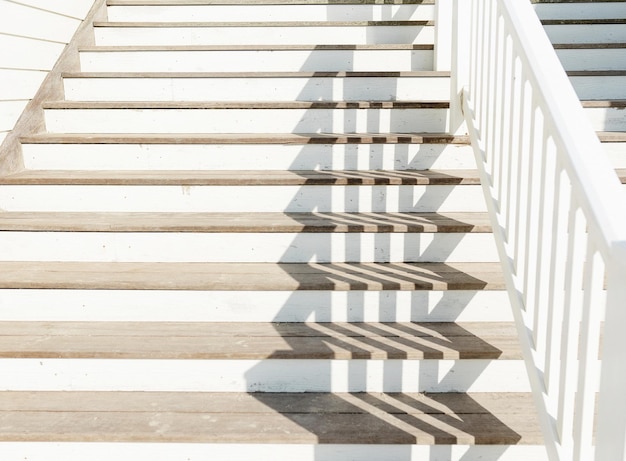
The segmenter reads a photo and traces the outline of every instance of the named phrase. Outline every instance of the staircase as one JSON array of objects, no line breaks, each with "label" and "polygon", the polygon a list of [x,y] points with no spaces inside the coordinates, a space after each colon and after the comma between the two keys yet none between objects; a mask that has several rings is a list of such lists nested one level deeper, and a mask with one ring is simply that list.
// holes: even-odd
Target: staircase
[{"label": "staircase", "polygon": [[108,0],[105,22],[93,22],[94,46],[79,46],[80,71],[63,74],[64,100],[44,100],[45,130],[22,137],[23,170],[1,177],[0,309],[0,455],[3,460],[82,460],[86,459],[207,460],[542,460],[545,456],[468,137],[448,134],[450,74],[433,70],[435,4],[430,0],[407,0],[403,2],[262,0],[212,2],[193,0]]},{"label": "staircase", "polygon": [[576,91],[604,147],[622,182],[626,184],[626,118],[623,113],[626,106],[626,1],[615,1],[533,0],[535,8]]}]

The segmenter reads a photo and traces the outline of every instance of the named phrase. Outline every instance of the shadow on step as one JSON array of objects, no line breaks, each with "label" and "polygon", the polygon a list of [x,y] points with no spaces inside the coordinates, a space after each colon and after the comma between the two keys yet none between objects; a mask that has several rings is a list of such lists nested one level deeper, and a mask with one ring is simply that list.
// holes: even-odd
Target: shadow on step
[{"label": "shadow on step", "polygon": [[[314,435],[319,444],[386,444],[467,445],[516,444],[522,437],[508,426],[512,421],[504,422],[492,413],[493,408],[487,409],[470,395],[462,393],[448,394],[363,393],[317,394],[271,394],[253,394],[258,400]],[[503,414],[503,419],[515,420],[519,424],[520,418],[512,415],[513,407],[519,403],[517,394],[510,394],[494,404]]]}]

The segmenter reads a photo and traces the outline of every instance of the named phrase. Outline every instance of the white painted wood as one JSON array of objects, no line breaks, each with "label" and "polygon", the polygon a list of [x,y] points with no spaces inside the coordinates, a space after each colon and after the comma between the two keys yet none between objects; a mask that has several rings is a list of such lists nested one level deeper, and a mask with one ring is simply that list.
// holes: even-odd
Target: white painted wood
[{"label": "white painted wood", "polygon": [[623,63],[626,62],[626,47],[622,48],[611,48],[599,49],[595,48],[581,49],[557,49],[556,52],[565,70],[623,70],[624,66]]},{"label": "white painted wood", "polygon": [[92,49],[80,52],[81,70],[87,72],[227,72],[316,71],[394,71],[433,70],[433,50],[410,50],[406,49],[392,50],[377,49],[337,50],[312,49],[298,50],[161,50],[142,51],[118,50],[96,51]]},{"label": "white painted wood", "polygon": [[308,4],[304,3],[299,5],[293,4],[275,4],[189,5],[137,6],[109,6],[107,12],[109,21],[118,22],[254,22],[267,21],[271,22],[304,20],[311,21],[421,21],[434,19],[434,5],[413,4],[409,5],[377,4]]},{"label": "white painted wood", "polygon": [[277,27],[267,26],[248,27],[244,26],[205,27],[96,27],[94,30],[96,46],[143,46],[222,45],[244,45],[252,43],[268,45],[289,45],[356,44],[432,44],[434,40],[434,30],[432,26],[348,26],[281,26]]},{"label": "white painted wood", "polygon": [[622,76],[604,76],[592,77],[572,76],[570,79],[579,98],[584,99],[626,99],[626,75]]},{"label": "white painted wood", "polygon": [[594,129],[598,131],[626,131],[626,110],[623,108],[585,108],[584,112],[588,117]]},{"label": "white painted wood", "polygon": [[27,100],[6,100],[4,101],[0,100],[0,131],[10,131],[14,126],[26,106],[28,102]]},{"label": "white painted wood", "polygon": [[247,76],[224,78],[161,78],[64,78],[65,96],[67,100],[88,101],[279,101],[410,100],[439,101],[449,99],[449,77],[308,77],[253,77]]},{"label": "white painted wood", "polygon": [[51,261],[202,262],[282,262],[286,263],[315,262],[468,262],[476,261],[497,262],[498,258],[492,234],[399,233],[389,234],[355,233],[342,234],[338,233],[165,233],[33,232],[10,232],[3,232],[0,242],[0,260]]},{"label": "white painted wood", "polygon": [[32,359],[0,359],[0,368],[4,371],[0,376],[0,390],[85,390],[240,392],[512,392],[529,392],[529,387],[523,360],[466,359],[462,360],[261,360],[196,360]]},{"label": "white painted wood", "polygon": [[65,46],[65,44],[0,34],[0,64],[2,68],[9,69],[46,70],[51,70]]},{"label": "white painted wood", "polygon": [[544,446],[528,445],[395,445],[339,445],[327,444],[319,445],[297,444],[284,445],[272,444],[192,444],[172,443],[168,444],[148,443],[135,444],[123,443],[19,443],[5,442],[0,444],[0,455],[4,461],[23,461],[24,457],[31,461],[50,461],[51,459],[69,461],[107,461],[111,459],[130,459],[158,461],[201,461],[209,459],[227,459],[231,461],[248,461],[252,459],[259,461],[352,461],[356,459],[360,461],[420,461],[427,459],[433,461],[482,461],[486,460],[511,461],[548,461]]},{"label": "white painted wood", "polygon": [[31,99],[38,89],[46,76],[46,72],[40,71],[5,69],[0,69],[0,101],[20,99]]},{"label": "white painted wood", "polygon": [[626,2],[612,2],[590,1],[588,2],[573,2],[551,3],[538,3],[533,5],[538,16],[542,19],[618,19],[626,17]]},{"label": "white painted wood", "polygon": [[6,132],[0,132],[0,144],[2,143],[8,134],[8,132],[4,131]]},{"label": "white painted wood", "polygon": [[53,41],[61,43],[68,43],[80,23],[79,19],[67,17],[54,12],[46,11],[21,4],[6,1],[0,3],[0,30],[2,33],[48,41]]},{"label": "white painted wood", "polygon": [[339,322],[343,321],[358,322],[378,321],[383,322],[424,322],[455,321],[460,322],[513,321],[506,291],[393,291],[246,291],[88,290],[20,290],[2,289],[0,293],[0,321],[122,321],[221,322]]},{"label": "white painted wood", "polygon": [[49,11],[68,16],[80,19],[84,19],[95,0],[55,0],[53,3],[48,0],[18,0],[20,4],[28,5],[47,11]]},{"label": "white painted wood", "polygon": [[479,211],[485,211],[485,203],[480,186],[443,186],[188,186],[3,186],[0,190],[0,202],[5,211],[186,211],[210,212],[281,211],[296,212],[301,211],[374,212]]},{"label": "white painted wood", "polygon": [[382,133],[446,132],[447,109],[315,109],[308,109],[94,109],[45,109],[46,130],[52,133],[254,133]]},{"label": "white painted wood", "polygon": [[626,42],[626,24],[569,24],[565,25],[547,25],[544,27],[550,39],[554,43],[622,43]]},{"label": "white painted wood", "polygon": [[280,144],[139,144],[22,144],[25,166],[29,169],[42,170],[171,170],[179,169],[188,170],[346,170],[472,169],[476,167],[471,146],[459,144],[331,144],[300,145]]},{"label": "white painted wood", "polygon": [[608,157],[612,166],[615,168],[626,168],[626,143],[603,143],[602,146]]}]

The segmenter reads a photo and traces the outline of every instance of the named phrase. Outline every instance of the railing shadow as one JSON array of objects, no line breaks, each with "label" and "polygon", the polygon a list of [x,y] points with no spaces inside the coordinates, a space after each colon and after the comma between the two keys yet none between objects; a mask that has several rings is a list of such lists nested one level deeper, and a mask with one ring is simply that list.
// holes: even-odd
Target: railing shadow
[{"label": "railing shadow", "polygon": [[[314,393],[325,388],[333,393],[307,394],[279,393],[290,390],[288,382],[283,390],[273,387],[269,393],[254,392],[255,398],[316,436],[318,443],[314,450],[315,461],[337,460],[323,444],[393,444],[397,450],[384,459],[403,461],[413,460],[413,444],[493,444],[484,431],[483,422],[501,436],[497,443],[517,443],[521,436],[463,391],[478,379],[489,360],[501,357],[503,352],[455,323],[415,323],[443,317],[458,317],[474,297],[473,290],[487,289],[487,282],[470,276],[453,264],[437,263],[425,268],[417,264],[383,258],[373,263],[332,262],[333,243],[330,236],[317,248],[304,249],[303,236],[295,237],[283,260],[291,260],[290,252],[298,252],[306,263],[296,264],[281,263],[280,267],[298,284],[299,292],[286,302],[277,318],[315,319],[317,323],[305,323],[299,336],[282,335],[280,325],[275,326],[290,348],[274,352],[270,358],[276,360],[292,360],[314,356],[310,372],[313,383],[297,383],[298,392]],[[393,144],[393,167],[389,169],[388,144],[372,142],[364,160],[356,117],[328,120],[308,131],[322,135],[311,142],[343,148],[344,157],[338,166],[332,155],[322,155],[315,167],[317,180],[307,178],[308,185],[316,187],[316,198],[303,208],[298,206],[299,196],[288,209],[303,211],[288,214],[306,230],[311,216],[325,219],[327,232],[346,231],[355,232],[354,238],[343,250],[347,261],[362,261],[360,232],[377,232],[374,238],[376,248],[390,248],[390,232],[405,226],[404,242],[407,256],[409,245],[420,244],[412,237],[425,229],[425,225],[405,214],[409,211],[439,210],[461,178],[442,174],[440,188],[426,188],[420,196],[404,195],[400,189],[429,184],[428,172],[410,171],[415,168],[427,170],[436,163],[444,145],[425,158],[410,153],[410,143]],[[246,373],[250,391],[259,390],[258,383],[275,369],[264,361]],[[333,90],[310,83],[302,93],[302,100],[332,100]],[[372,134],[389,131],[375,111],[369,109],[365,125]],[[430,461],[452,459],[451,447],[434,447],[427,456]],[[440,401],[437,395],[424,396],[423,391],[445,389],[460,392],[449,402]],[[409,322],[398,323],[400,303],[404,301],[403,293],[410,293],[410,306],[400,306],[408,312]],[[316,303],[302,308],[301,293],[309,290],[317,291]],[[471,369],[458,369],[456,359],[486,359]],[[456,361],[446,374],[439,369],[439,359]],[[345,305],[338,305],[332,294],[338,290],[346,292]],[[494,446],[491,459],[496,460],[504,453],[506,446]],[[338,183],[347,186],[343,194],[335,196],[333,189]],[[429,298],[433,290],[442,294],[433,307]],[[301,69],[310,70],[318,59],[313,57]],[[309,162],[312,154],[309,145],[301,149]],[[460,459],[470,459],[475,451],[471,446]],[[346,47],[344,51],[351,51],[353,67],[357,49]],[[340,95],[351,95],[350,86],[344,86]],[[399,188],[395,195],[387,196],[390,187]],[[370,376],[382,370],[380,381]],[[381,323],[364,323],[375,316]],[[328,19],[333,20],[332,7],[328,6]],[[359,213],[348,216],[335,209]],[[293,131],[301,133],[304,127],[299,124]],[[296,305],[299,311],[293,315],[288,312]],[[297,158],[293,165],[300,165],[306,160]],[[371,20],[383,19],[375,16],[372,4]],[[418,252],[428,256],[427,246]],[[447,251],[452,252],[460,238]],[[372,307],[371,292],[376,292]],[[337,317],[348,320],[338,324]]]}]

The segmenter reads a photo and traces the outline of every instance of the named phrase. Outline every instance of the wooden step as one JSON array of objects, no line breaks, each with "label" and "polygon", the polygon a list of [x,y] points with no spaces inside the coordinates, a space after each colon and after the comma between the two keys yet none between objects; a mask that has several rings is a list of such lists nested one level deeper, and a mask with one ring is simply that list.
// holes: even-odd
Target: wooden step
[{"label": "wooden step", "polygon": [[285,43],[298,44],[402,44],[409,43],[434,44],[434,23],[430,21],[304,21],[291,22],[230,22],[226,23],[138,22],[94,22],[95,44],[99,46],[135,46],[140,45],[164,46],[181,45],[234,45],[254,43],[269,45],[280,45]]},{"label": "wooden step", "polygon": [[561,62],[566,71],[614,70],[624,70],[623,62],[626,62],[626,43],[609,43],[601,42],[599,43],[555,43],[554,47]]},{"label": "wooden step", "polygon": [[554,1],[532,0],[534,4],[534,8],[538,15],[542,20],[577,19],[597,19],[622,18],[626,17],[626,3],[622,0],[609,0],[595,1],[591,0],[583,1]]},{"label": "wooden step", "polygon": [[307,101],[418,100],[439,101],[449,99],[450,95],[449,72],[415,72],[236,72],[214,73],[94,73],[63,74],[63,80],[66,100],[79,101],[288,101]]},{"label": "wooden step", "polygon": [[184,46],[160,46],[88,47],[81,48],[79,54],[82,71],[94,72],[246,72],[309,71],[313,72],[328,71],[427,71],[433,69],[434,49],[433,44],[339,45],[286,45],[281,43],[276,45]]},{"label": "wooden step", "polygon": [[626,115],[624,110],[626,107],[626,100],[582,100],[582,105],[589,120],[596,131],[626,131]]},{"label": "wooden step", "polygon": [[449,360],[482,359],[520,360],[521,356],[514,325],[510,323],[476,323],[467,325],[452,323],[419,324],[413,323],[302,323],[284,324],[230,323],[165,323],[143,322],[138,323],[66,322],[35,322],[21,323],[0,323],[0,358],[25,359],[34,358],[79,359],[230,360],[305,360],[350,360],[354,359],[391,360],[425,360],[440,359]]},{"label": "wooden step", "polygon": [[175,442],[247,444],[263,443],[368,445],[367,450],[376,450],[375,443],[381,444],[391,454],[383,459],[403,459],[396,456],[394,445],[439,444],[495,445],[502,444],[525,445],[540,445],[542,440],[530,395],[525,393],[415,394],[346,393],[326,394],[313,393],[303,394],[268,393],[260,394],[232,393],[211,393],[55,392],[1,392],[0,397],[0,418],[4,429],[0,436],[2,441],[52,441],[75,442],[89,440],[95,442]]},{"label": "wooden step", "polygon": [[362,263],[358,264],[338,263],[329,264],[195,263],[146,263],[12,262],[0,262],[0,288],[19,289],[71,289],[116,290],[244,290],[249,291],[336,290],[501,290],[505,288],[499,264],[495,263]]},{"label": "wooden step", "polygon": [[80,102],[64,101],[44,103],[44,112],[47,131],[59,133],[83,133],[102,132],[133,133],[142,132],[165,133],[251,133],[282,133],[288,130],[295,133],[336,132],[387,132],[403,133],[409,131],[441,132],[446,130],[449,108],[449,101],[323,101],[317,102],[303,101],[281,102],[143,102]]},{"label": "wooden step", "polygon": [[[231,6],[243,4],[244,5],[307,5],[311,4],[316,5],[377,5],[381,4],[381,0],[107,0],[107,6],[160,6],[164,5],[169,6],[208,5],[224,5]],[[434,5],[436,0],[394,0],[385,4],[400,5]]]},{"label": "wooden step", "polygon": [[169,185],[193,186],[284,185],[316,185],[320,186],[335,185],[475,185],[480,184],[477,170],[447,170],[443,171],[429,170],[376,171],[205,171],[59,171],[25,171],[0,177],[0,184],[5,185]]},{"label": "wooden step", "polygon": [[331,2],[279,1],[275,2],[261,1],[257,2],[165,2],[108,3],[107,11],[108,21],[123,22],[133,21],[138,22],[187,21],[217,22],[240,21],[246,22],[255,21],[293,21],[305,19],[309,21],[336,20],[382,20],[392,18],[396,20],[433,20],[435,16],[434,2],[395,2],[351,1]]},{"label": "wooden step", "polygon": [[311,233],[349,233],[353,232],[400,233],[432,232],[445,233],[472,232],[476,233],[491,232],[491,225],[486,213],[32,213],[31,213],[5,212],[0,214],[0,231],[53,231],[98,232],[187,232],[220,233],[228,232],[247,233],[261,232],[268,233],[294,232]]}]

